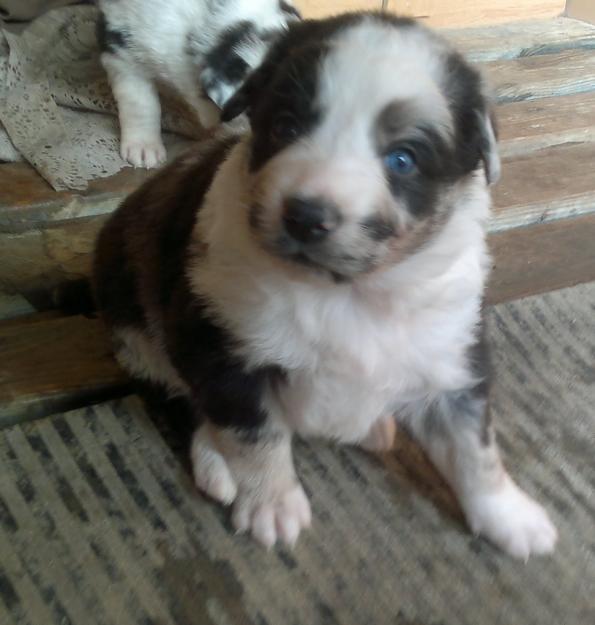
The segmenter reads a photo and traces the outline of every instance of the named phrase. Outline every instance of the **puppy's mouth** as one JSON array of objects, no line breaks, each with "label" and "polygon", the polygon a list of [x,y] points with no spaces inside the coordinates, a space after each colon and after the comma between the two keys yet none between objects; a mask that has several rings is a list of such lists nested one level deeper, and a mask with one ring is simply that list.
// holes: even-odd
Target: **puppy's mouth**
[{"label": "puppy's mouth", "polygon": [[328,241],[321,243],[302,243],[294,239],[282,228],[269,224],[263,219],[264,209],[261,205],[254,205],[250,213],[250,227],[256,238],[265,251],[278,258],[314,272],[328,275],[336,282],[344,282],[352,280],[361,274],[371,272],[376,266],[376,259],[373,255],[363,256],[356,256],[341,250],[339,246]]},{"label": "puppy's mouth", "polygon": [[351,281],[359,275],[371,271],[375,265],[373,257],[358,257],[329,248],[328,244],[321,246],[304,246],[289,239],[285,234],[277,236],[272,244],[266,247],[276,256],[314,272],[327,274],[336,282],[342,282]]}]

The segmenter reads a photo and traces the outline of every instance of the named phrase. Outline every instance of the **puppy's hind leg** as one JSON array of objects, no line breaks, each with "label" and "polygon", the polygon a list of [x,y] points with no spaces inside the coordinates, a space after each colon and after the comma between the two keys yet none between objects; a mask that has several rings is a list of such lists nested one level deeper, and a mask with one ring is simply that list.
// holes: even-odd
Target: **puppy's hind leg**
[{"label": "puppy's hind leg", "polygon": [[166,151],[161,138],[161,110],[158,91],[154,83],[135,62],[121,57],[116,53],[104,52],[101,57],[102,64],[106,70],[118,108],[121,138],[120,150],[122,158],[136,167],[154,168],[166,159]]},{"label": "puppy's hind leg", "polygon": [[455,392],[445,392],[428,405],[411,406],[405,415],[408,426],[457,495],[469,525],[473,532],[484,536],[512,556],[526,560],[532,554],[544,554],[553,551],[557,538],[557,532],[544,509],[528,495],[518,487],[503,467],[488,416],[487,398],[482,384]]}]

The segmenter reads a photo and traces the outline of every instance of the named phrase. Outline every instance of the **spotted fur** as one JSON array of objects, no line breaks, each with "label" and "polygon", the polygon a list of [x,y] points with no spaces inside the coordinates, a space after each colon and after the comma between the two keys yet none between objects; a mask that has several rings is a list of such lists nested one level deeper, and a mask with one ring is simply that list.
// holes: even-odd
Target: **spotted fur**
[{"label": "spotted fur", "polygon": [[[202,490],[226,504],[233,503],[232,523],[269,546],[279,540],[292,544],[310,521],[310,508],[291,461],[291,435],[318,436],[386,451],[394,435],[394,417],[416,437],[456,492],[470,526],[516,557],[551,551],[557,535],[544,510],[517,487],[503,468],[488,416],[489,398],[481,324],[483,291],[489,263],[484,234],[490,201],[487,182],[496,178],[499,164],[489,104],[481,78],[443,39],[411,21],[373,12],[293,24],[223,109],[226,120],[246,111],[252,130],[205,145],[200,154],[184,156],[130,197],[111,219],[99,239],[96,268],[97,293],[112,331],[126,346],[118,351],[123,364],[133,373],[170,387],[172,393],[186,398],[199,424],[192,451],[196,482]],[[394,150],[408,149],[416,166],[404,175],[388,167],[386,155]]]}]

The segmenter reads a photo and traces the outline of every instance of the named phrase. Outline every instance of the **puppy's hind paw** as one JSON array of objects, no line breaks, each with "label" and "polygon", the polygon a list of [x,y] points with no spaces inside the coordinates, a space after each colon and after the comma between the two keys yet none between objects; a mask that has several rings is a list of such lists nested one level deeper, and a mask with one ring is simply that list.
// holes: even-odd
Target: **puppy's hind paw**
[{"label": "puppy's hind paw", "polygon": [[154,168],[166,160],[166,150],[160,139],[148,140],[146,141],[140,140],[132,140],[122,141],[121,148],[121,157],[135,167],[144,168]]},{"label": "puppy's hind paw", "polygon": [[475,497],[467,512],[468,521],[472,531],[484,536],[503,550],[514,557],[527,561],[530,555],[541,555],[553,552],[558,536],[557,531],[544,508],[519,488],[508,476],[505,485],[496,492]]}]

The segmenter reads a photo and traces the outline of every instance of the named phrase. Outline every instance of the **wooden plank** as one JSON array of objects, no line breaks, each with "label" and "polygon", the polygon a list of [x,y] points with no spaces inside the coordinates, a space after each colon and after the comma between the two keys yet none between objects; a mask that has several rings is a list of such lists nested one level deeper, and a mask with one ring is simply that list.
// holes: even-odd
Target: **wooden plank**
[{"label": "wooden plank", "polygon": [[450,38],[457,48],[471,60],[477,62],[483,62],[554,53],[570,49],[595,49],[595,26],[578,20],[560,17],[554,19],[514,22],[496,26],[445,30],[443,34]]},{"label": "wooden plank", "polygon": [[[25,319],[23,323],[0,322],[0,425],[39,417],[57,411],[84,405],[103,398],[119,395],[126,389],[127,379],[112,357],[108,338],[101,321],[80,316],[56,318],[44,316]],[[564,220],[489,235],[489,243],[493,258],[493,269],[487,292],[487,303],[494,304],[595,280],[595,214],[580,218]]]},{"label": "wooden plank", "polygon": [[493,257],[493,270],[487,293],[487,302],[491,304],[503,302],[588,282],[595,281],[595,214],[579,218],[562,220],[546,224],[512,230],[499,234],[492,234],[489,239],[490,247]]},{"label": "wooden plank", "polygon": [[384,7],[382,0],[325,0],[323,3],[318,0],[294,0],[295,7],[298,7],[304,17],[311,18],[317,18],[342,13],[347,11],[366,10],[380,10]]},{"label": "wooden plank", "polygon": [[560,15],[565,9],[565,0],[475,0],[471,2],[465,2],[453,0],[388,0],[386,5],[389,10],[423,19],[435,27],[472,26],[509,22],[521,20],[554,17]]},{"label": "wooden plank", "polygon": [[91,255],[96,237],[107,216],[102,214],[82,219],[73,219],[69,221],[40,223],[27,231],[15,233],[0,233],[0,289],[10,292],[18,292],[29,295],[41,290],[48,291],[65,281],[89,276],[91,269]]},{"label": "wooden plank", "polygon": [[595,91],[595,55],[591,50],[566,50],[556,54],[520,57],[516,59],[490,62],[483,65],[486,73],[496,92],[498,102],[509,102]]},{"label": "wooden plank", "polygon": [[12,327],[23,327],[31,324],[42,323],[46,321],[61,318],[63,315],[56,309],[39,312],[32,312],[7,319],[2,320],[0,323],[0,328],[3,330]]},{"label": "wooden plank", "polygon": [[110,344],[102,325],[98,320],[75,316],[20,324],[0,323],[0,425],[6,425],[19,420],[28,419],[90,403],[123,391],[127,381],[111,355]]},{"label": "wooden plank", "polygon": [[504,158],[528,153],[545,148],[566,143],[589,142],[595,141],[595,93],[588,93],[503,104],[498,107],[497,113],[499,129],[500,153]]},{"label": "wooden plank", "polygon": [[8,292],[4,292],[0,289],[0,320],[5,320],[35,312],[35,310],[30,303],[21,295]]},{"label": "wooden plank", "polygon": [[595,143],[565,144],[503,161],[502,179],[493,191],[494,205],[494,214],[490,226],[492,232],[586,214],[595,212],[595,177],[594,173],[595,153]]},{"label": "wooden plank", "polygon": [[567,0],[566,14],[571,17],[592,22],[595,23],[595,3],[591,0]]},{"label": "wooden plank", "polygon": [[[494,212],[490,229],[495,231],[595,212],[595,178],[592,171],[595,158],[595,94],[589,94],[589,98],[581,102],[576,96],[510,104],[500,108],[503,112],[502,129],[503,177],[494,190]],[[37,306],[44,307],[48,304],[39,296],[65,281],[88,276],[90,272],[91,254],[96,236],[107,215],[98,216],[61,222],[49,222],[20,233],[0,233],[0,290],[25,293]]]},{"label": "wooden plank", "polygon": [[87,190],[82,192],[70,191],[55,192],[28,163],[21,162],[0,165],[0,232],[18,232],[23,229],[30,229],[37,221],[44,225],[50,221],[61,221],[109,213],[118,205],[123,196],[133,191],[151,174],[148,170],[126,168],[114,176],[91,181]]}]

